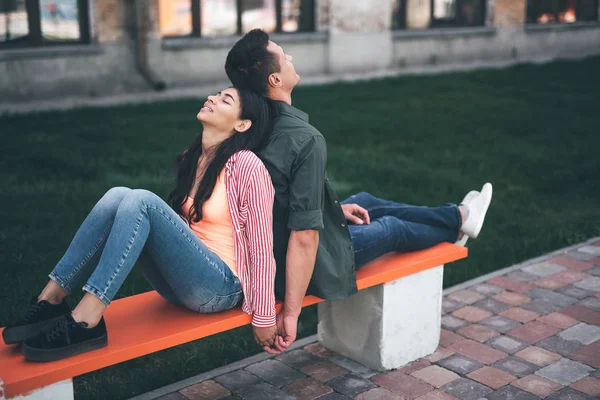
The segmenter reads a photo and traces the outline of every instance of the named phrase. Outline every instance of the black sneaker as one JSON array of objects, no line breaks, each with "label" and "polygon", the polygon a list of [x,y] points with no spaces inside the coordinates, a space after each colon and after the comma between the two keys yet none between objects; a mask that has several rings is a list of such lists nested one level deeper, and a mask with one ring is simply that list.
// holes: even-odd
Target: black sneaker
[{"label": "black sneaker", "polygon": [[54,361],[62,359],[78,354],[101,348],[106,346],[108,342],[107,332],[104,317],[94,328],[88,328],[87,323],[74,321],[70,313],[65,315],[34,338],[26,340],[23,345],[23,353],[26,359],[39,362]]},{"label": "black sneaker", "polygon": [[2,333],[3,340],[7,345],[20,343],[39,334],[45,327],[54,322],[64,315],[72,311],[64,299],[59,305],[54,305],[46,301],[42,301],[38,302],[37,297],[33,297],[30,301],[29,307],[26,311],[24,316],[16,322],[7,326]]}]

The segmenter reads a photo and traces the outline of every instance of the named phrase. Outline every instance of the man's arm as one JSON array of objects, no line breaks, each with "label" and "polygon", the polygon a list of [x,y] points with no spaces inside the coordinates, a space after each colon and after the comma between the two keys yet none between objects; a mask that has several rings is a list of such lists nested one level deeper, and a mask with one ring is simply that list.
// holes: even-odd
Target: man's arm
[{"label": "man's arm", "polygon": [[301,231],[291,231],[286,258],[286,288],[284,308],[284,313],[288,316],[295,316],[296,318],[301,314],[302,302],[306,293],[314,268],[319,241],[319,231],[315,230],[305,230]]}]

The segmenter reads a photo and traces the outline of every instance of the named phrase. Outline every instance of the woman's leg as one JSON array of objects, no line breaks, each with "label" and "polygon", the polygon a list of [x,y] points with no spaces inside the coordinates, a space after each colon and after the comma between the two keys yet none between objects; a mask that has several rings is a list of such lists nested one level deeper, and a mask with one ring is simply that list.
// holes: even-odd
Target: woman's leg
[{"label": "woman's leg", "polygon": [[401,220],[443,228],[452,229],[458,231],[461,227],[463,218],[459,209],[456,205],[450,203],[439,207],[414,206],[381,199],[378,198],[368,193],[362,192],[348,198],[342,202],[342,204],[355,203],[364,208],[369,212],[371,221],[386,216],[393,216]]},{"label": "woman's leg", "polygon": [[39,300],[46,300],[53,304],[59,304],[65,296],[72,292],[74,285],[85,276],[89,275],[99,259],[113,224],[118,207],[125,196],[133,190],[123,187],[114,187],[105,194],[92,209],[76,233],[66,252],[50,274],[51,281],[39,296]]}]

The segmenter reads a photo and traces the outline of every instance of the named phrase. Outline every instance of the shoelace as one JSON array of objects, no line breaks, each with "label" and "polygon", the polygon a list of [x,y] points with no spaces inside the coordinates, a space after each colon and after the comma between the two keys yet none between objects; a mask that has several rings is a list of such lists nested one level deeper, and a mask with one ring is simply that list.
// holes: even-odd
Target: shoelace
[{"label": "shoelace", "polygon": [[[48,342],[50,342],[66,333],[69,327],[76,324],[75,322],[69,321],[65,318],[60,318],[54,326],[47,331],[45,335]],[[67,334],[67,336],[67,343],[71,342]]]},{"label": "shoelace", "polygon": [[42,305],[38,303],[39,304],[32,305],[29,307],[23,319],[27,322],[28,321],[39,312],[39,311],[42,307]]}]

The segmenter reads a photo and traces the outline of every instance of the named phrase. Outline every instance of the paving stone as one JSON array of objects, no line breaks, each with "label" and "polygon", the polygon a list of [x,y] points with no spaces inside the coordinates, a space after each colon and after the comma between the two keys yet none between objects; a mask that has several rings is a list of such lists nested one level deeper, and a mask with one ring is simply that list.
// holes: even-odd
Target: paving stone
[{"label": "paving stone", "polygon": [[244,400],[239,397],[235,395],[231,395],[218,399],[221,400]]},{"label": "paving stone", "polygon": [[492,296],[499,293],[503,291],[504,289],[497,286],[484,283],[483,284],[479,284],[474,286],[469,287],[469,290],[472,290],[477,292],[482,295],[487,296]]},{"label": "paving stone", "polygon": [[356,400],[405,400],[406,398],[397,394],[395,394],[386,389],[382,388],[374,388],[366,392],[362,393],[354,398]]},{"label": "paving stone", "polygon": [[345,395],[349,397],[353,397],[359,394],[367,391],[371,389],[376,386],[372,382],[358,375],[354,374],[348,374],[343,376],[338,377],[331,380],[327,383],[332,389]]},{"label": "paving stone", "polygon": [[245,368],[248,371],[261,378],[265,381],[275,386],[280,387],[291,383],[299,379],[305,378],[306,375],[295,370],[279,361],[270,359],[249,366]]},{"label": "paving stone", "polygon": [[590,344],[600,339],[600,327],[583,323],[578,324],[565,330],[558,335],[565,340],[576,341],[586,345]]},{"label": "paving stone", "polygon": [[583,252],[576,250],[572,250],[567,253],[567,257],[577,260],[582,261],[588,261],[596,257],[594,254]]},{"label": "paving stone", "polygon": [[487,400],[539,400],[539,397],[510,385],[503,387],[496,391],[490,394],[486,395]]},{"label": "paving stone", "polygon": [[376,384],[404,397],[408,399],[414,399],[427,393],[434,390],[433,386],[423,382],[418,379],[408,375],[404,374],[399,371],[393,371],[388,373],[377,375],[372,378],[372,381]]},{"label": "paving stone", "polygon": [[532,274],[523,270],[516,270],[511,272],[506,275],[509,278],[525,282],[529,282],[535,280],[539,278],[539,276],[537,275]]},{"label": "paving stone", "polygon": [[376,374],[377,372],[364,365],[357,362],[348,358],[344,357],[340,355],[337,355],[330,358],[330,361],[347,370],[362,377],[368,378]]},{"label": "paving stone", "polygon": [[579,299],[583,299],[592,295],[593,295],[593,292],[579,288],[578,288],[574,286],[570,285],[565,287],[564,287],[557,290],[559,293],[572,297]]},{"label": "paving stone", "polygon": [[586,290],[597,292],[600,291],[600,277],[594,276],[575,283],[574,282],[573,286]]},{"label": "paving stone", "polygon": [[558,391],[547,397],[545,400],[592,400],[594,399],[580,392],[570,388],[565,388],[559,391]]},{"label": "paving stone", "polygon": [[470,306],[466,306],[459,309],[452,313],[453,316],[463,319],[470,322],[477,322],[490,317],[493,314],[488,311],[476,307]]},{"label": "paving stone", "polygon": [[476,324],[471,325],[467,326],[458,330],[457,333],[467,338],[472,339],[481,343],[482,343],[489,339],[499,335],[499,333],[495,331],[490,328],[480,325]]},{"label": "paving stone", "polygon": [[537,313],[517,307],[514,307],[510,309],[500,313],[501,316],[509,318],[522,323],[526,323],[533,320],[539,316]]},{"label": "paving stone", "polygon": [[282,388],[285,392],[293,396],[298,400],[312,400],[319,397],[334,392],[331,388],[312,378],[306,378],[297,381],[293,383]]},{"label": "paving stone", "polygon": [[593,370],[593,368],[575,361],[564,358],[556,362],[540,369],[535,374],[551,380],[565,386],[577,381],[586,376]]},{"label": "paving stone", "polygon": [[438,347],[438,348],[434,353],[424,358],[431,363],[435,363],[456,353],[443,347]]},{"label": "paving stone", "polygon": [[450,382],[459,378],[460,376],[455,373],[451,371],[436,365],[432,365],[412,373],[411,376],[419,379],[437,388],[439,388]]},{"label": "paving stone", "polygon": [[334,392],[334,393],[329,394],[318,398],[318,400],[345,400],[350,399],[350,398],[341,394],[337,393]]},{"label": "paving stone", "polygon": [[245,400],[263,400],[267,399],[272,400],[295,400],[294,397],[279,389],[267,383],[263,383],[245,388],[235,393],[240,397]]},{"label": "paving stone", "polygon": [[426,359],[420,359],[406,365],[403,367],[397,370],[407,375],[409,375],[414,372],[429,366],[430,362]]},{"label": "paving stone", "polygon": [[494,316],[479,322],[480,325],[486,326],[501,333],[505,333],[517,327],[521,326],[521,324],[513,320],[500,316]]},{"label": "paving stone", "polygon": [[326,358],[326,359],[335,355],[337,354],[326,348],[319,343],[317,342],[308,345],[304,347],[305,350],[317,356],[322,358]]},{"label": "paving stone", "polygon": [[543,398],[563,388],[562,385],[555,382],[536,375],[532,374],[515,381],[511,384],[521,389]]},{"label": "paving stone", "polygon": [[566,315],[583,322],[594,325],[600,325],[600,313],[579,305],[572,305],[559,310],[560,313]]},{"label": "paving stone", "polygon": [[477,400],[483,397],[492,392],[492,390],[486,386],[467,378],[461,378],[444,385],[441,389],[446,392],[462,400]]},{"label": "paving stone", "polygon": [[489,346],[495,349],[502,351],[508,354],[513,354],[529,346],[529,344],[525,342],[519,340],[508,336],[497,336],[484,343]]},{"label": "paving stone", "polygon": [[599,369],[595,371],[591,373],[590,372],[590,376],[600,379],[600,369]]},{"label": "paving stone", "polygon": [[[547,289],[552,290],[556,290],[562,287],[564,287],[568,285],[568,283],[565,283],[557,279],[553,278],[556,274],[555,275],[547,276],[549,277],[540,278],[532,282],[531,283],[536,286]],[[572,272],[576,272],[578,271],[574,271]]]},{"label": "paving stone", "polygon": [[444,329],[441,329],[440,340],[440,346],[446,347],[454,343],[464,339],[463,337],[452,332]]},{"label": "paving stone", "polygon": [[484,364],[478,361],[469,358],[459,354],[455,354],[442,360],[437,364],[447,369],[457,373],[461,375],[464,375],[469,373],[484,366]]},{"label": "paving stone", "polygon": [[577,299],[568,296],[549,290],[540,288],[536,288],[526,293],[526,295],[530,297],[535,299],[539,299],[557,306],[561,307],[565,307],[572,304],[576,303]]},{"label": "paving stone", "polygon": [[561,272],[548,277],[556,280],[566,285],[570,285],[574,283],[592,277],[588,273],[584,273],[579,271],[567,269],[567,270]]},{"label": "paving stone", "polygon": [[178,392],[174,392],[160,397],[155,400],[190,400]]},{"label": "paving stone", "polygon": [[528,273],[541,277],[548,276],[557,273],[566,269],[565,267],[557,264],[546,261],[546,262],[539,263],[535,264],[522,268],[522,270]]},{"label": "paving stone", "polygon": [[588,274],[596,276],[600,276],[600,266],[596,266],[586,271]]},{"label": "paving stone", "polygon": [[497,389],[517,379],[516,377],[501,370],[493,367],[486,366],[479,369],[468,374],[467,377],[483,384],[494,389]]},{"label": "paving stone", "polygon": [[515,353],[515,356],[532,363],[540,367],[548,365],[560,359],[561,357],[560,355],[555,353],[539,347],[532,346]]},{"label": "paving stone", "polygon": [[310,364],[305,366],[300,369],[303,373],[308,375],[322,382],[325,382],[337,377],[347,374],[349,371],[337,365],[327,361],[321,361],[316,363]]},{"label": "paving stone", "polygon": [[529,362],[514,356],[510,356],[493,364],[493,366],[506,372],[512,375],[516,376],[520,378],[528,375],[540,368],[537,365]]},{"label": "paving stone", "polygon": [[537,343],[537,347],[538,346],[561,355],[564,357],[568,357],[583,346],[581,343],[574,341],[569,341],[562,338],[558,336],[553,336]]},{"label": "paving stone", "polygon": [[322,359],[307,351],[303,349],[297,349],[289,352],[285,352],[274,359],[282,362],[295,369],[299,369],[306,365],[317,362],[322,360]]},{"label": "paving stone", "polygon": [[583,347],[575,352],[569,357],[573,359],[589,365],[597,369],[600,369],[600,341],[591,344]]},{"label": "paving stone", "polygon": [[435,390],[433,391],[428,393],[424,395],[417,398],[416,400],[459,400],[459,399],[441,390]]},{"label": "paving stone", "polygon": [[464,304],[458,301],[445,297],[442,302],[442,310],[448,313],[454,312],[455,311],[464,306]]},{"label": "paving stone", "polygon": [[520,307],[527,310],[536,312],[541,315],[544,315],[560,310],[560,307],[542,300],[538,299],[531,300],[532,301],[522,305]]},{"label": "paving stone", "polygon": [[508,332],[507,331],[507,335],[514,337],[532,344],[554,335],[560,331],[558,328],[548,325],[542,323],[538,321],[533,321],[521,326],[516,328]]},{"label": "paving stone", "polygon": [[212,380],[208,380],[201,383],[190,386],[183,389],[179,391],[185,398],[192,400],[208,400],[219,399],[226,396],[231,394],[231,392],[219,384]]},{"label": "paving stone", "polygon": [[488,285],[489,284],[495,285],[514,292],[520,293],[524,293],[529,291],[535,288],[531,284],[517,280],[511,279],[505,276],[501,276],[499,277],[493,278],[487,281]]},{"label": "paving stone", "polygon": [[531,301],[530,297],[517,293],[505,291],[493,296],[494,299],[502,302],[508,304],[515,306],[523,304]]},{"label": "paving stone", "polygon": [[469,324],[469,322],[451,315],[444,315],[441,319],[441,326],[446,329],[449,330],[454,331],[463,327]]},{"label": "paving stone", "polygon": [[507,304],[492,298],[487,298],[473,304],[473,306],[489,311],[495,314],[497,314],[508,309],[512,307],[512,305]]},{"label": "paving stone", "polygon": [[593,297],[589,297],[585,299],[584,299],[577,303],[577,305],[583,306],[597,312],[600,311],[600,299]]},{"label": "paving stone", "polygon": [[594,265],[563,256],[557,256],[549,259],[548,261],[556,264],[580,271],[584,271],[591,268]]},{"label": "paving stone", "polygon": [[540,317],[537,320],[540,322],[553,326],[560,329],[565,329],[575,325],[580,322],[566,315],[556,312]]},{"label": "paving stone", "polygon": [[486,297],[474,291],[466,290],[462,290],[450,294],[450,295],[446,296],[451,299],[467,305],[472,304]]},{"label": "paving stone", "polygon": [[233,392],[262,382],[260,378],[253,374],[247,371],[243,370],[238,370],[233,372],[219,376],[213,379],[223,386]]},{"label": "paving stone", "polygon": [[485,364],[491,364],[507,356],[507,354],[503,352],[469,339],[465,339],[448,347],[448,349],[456,352],[470,358],[481,362]]},{"label": "paving stone", "polygon": [[570,387],[581,392],[591,396],[596,396],[600,397],[600,379],[593,377],[589,376],[581,379],[577,381],[570,385]]},{"label": "paving stone", "polygon": [[585,246],[578,248],[577,251],[587,253],[596,256],[600,256],[600,247],[598,246]]}]

